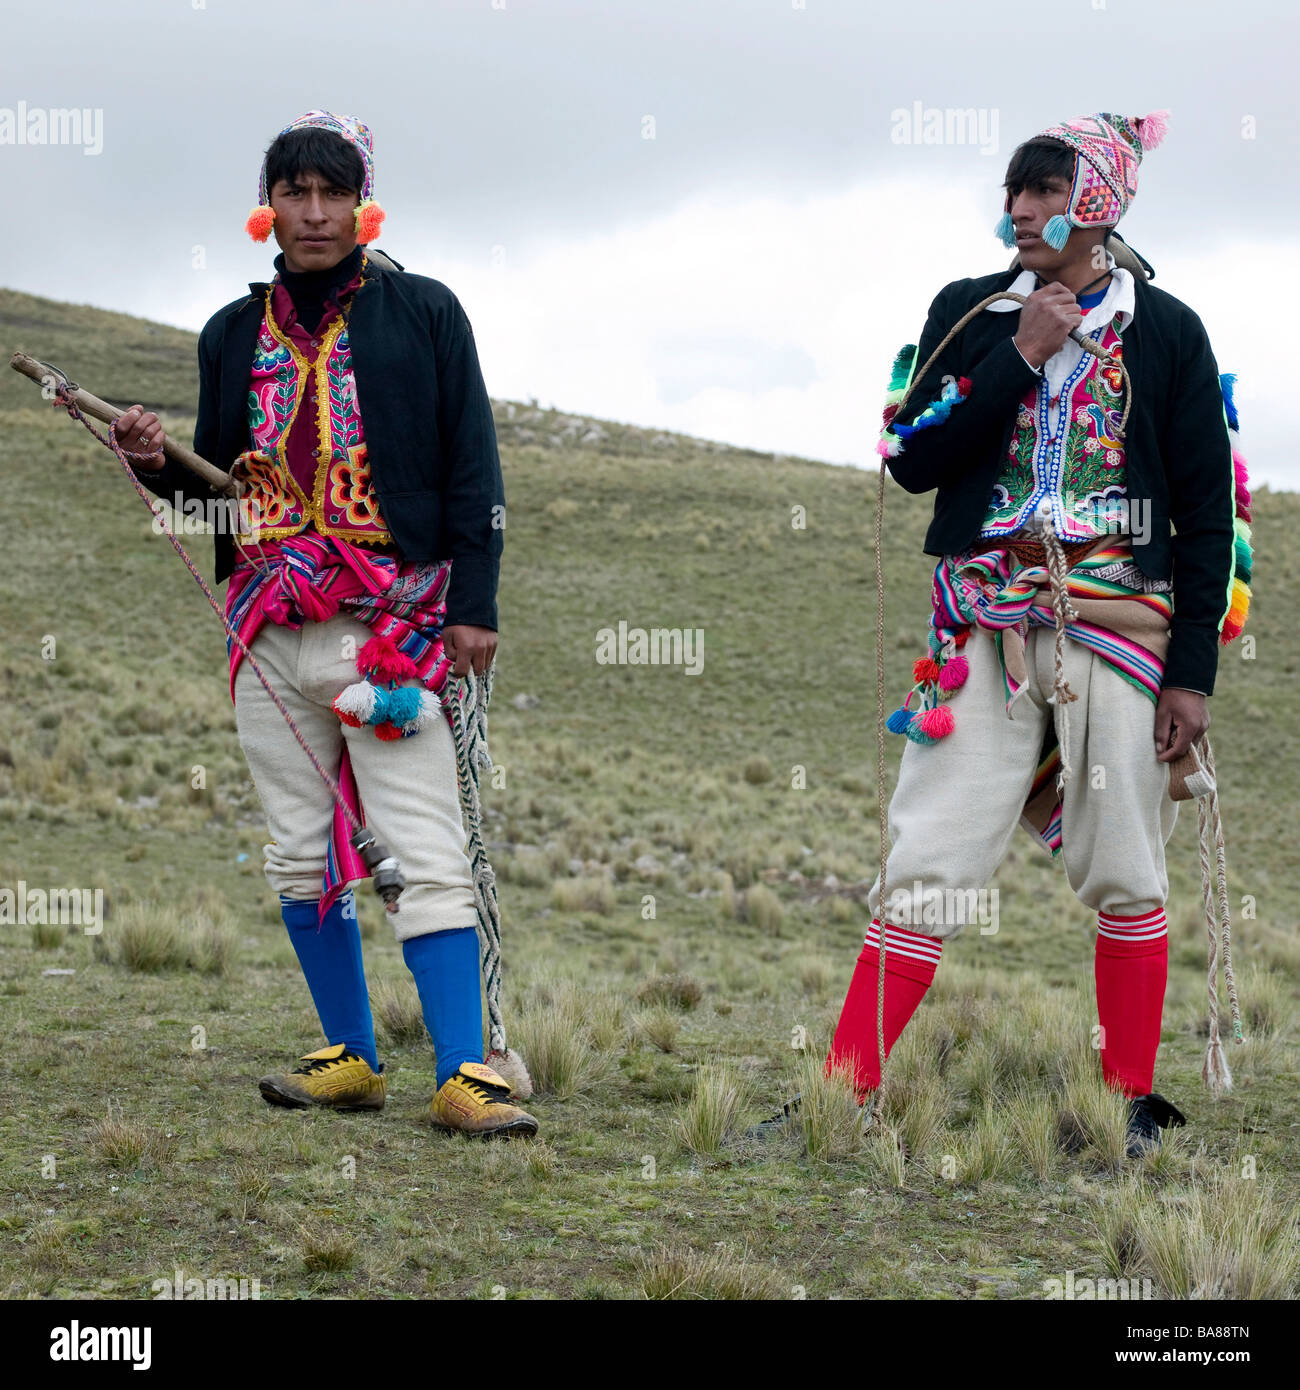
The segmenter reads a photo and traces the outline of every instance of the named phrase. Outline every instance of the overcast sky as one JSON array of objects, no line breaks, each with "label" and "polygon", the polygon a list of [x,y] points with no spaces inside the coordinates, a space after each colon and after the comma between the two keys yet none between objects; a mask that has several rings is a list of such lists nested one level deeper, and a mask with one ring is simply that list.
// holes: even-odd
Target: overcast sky
[{"label": "overcast sky", "polygon": [[[0,245],[0,285],[195,328],[269,270],[275,244],[254,245],[243,231],[264,149],[280,128],[312,106],[358,115],[376,132],[376,194],[389,215],[378,247],[453,288],[469,314],[492,395],[836,462],[871,462],[889,365],[899,346],[918,337],[930,300],[946,281],[1005,269],[1012,256],[993,236],[1006,164],[1016,144],[1053,122],[1095,111],[1172,111],[1166,142],[1142,161],[1138,195],[1119,230],[1157,268],[1156,284],[1190,304],[1205,320],[1221,371],[1238,372],[1244,449],[1254,480],[1300,488],[1289,420],[1297,230],[1296,7],[1278,0],[994,0],[975,6],[951,0],[369,0],[130,0],[117,4],[50,1],[6,9],[0,67],[0,167],[8,227]],[[78,144],[15,143],[21,112],[74,107],[92,112]],[[975,111],[972,133],[923,144],[913,114]]]}]

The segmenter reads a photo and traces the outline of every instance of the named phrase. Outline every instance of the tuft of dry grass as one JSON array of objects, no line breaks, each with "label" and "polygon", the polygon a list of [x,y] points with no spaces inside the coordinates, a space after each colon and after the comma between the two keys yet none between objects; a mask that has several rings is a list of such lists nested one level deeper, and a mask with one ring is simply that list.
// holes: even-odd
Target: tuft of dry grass
[{"label": "tuft of dry grass", "polygon": [[638,988],[637,997],[642,1003],[668,1006],[685,1011],[693,1010],[702,998],[703,990],[699,983],[688,974],[675,972],[653,975]]},{"label": "tuft of dry grass", "polygon": [[564,911],[589,912],[604,915],[612,913],[616,906],[616,899],[612,883],[607,877],[599,876],[555,880],[552,887],[551,902],[554,908]]},{"label": "tuft of dry grass", "polygon": [[642,1295],[647,1300],[689,1299],[727,1301],[773,1300],[789,1296],[789,1290],[781,1287],[774,1272],[755,1264],[746,1256],[738,1257],[725,1246],[704,1254],[685,1247],[660,1243],[651,1250],[638,1256],[636,1267]]},{"label": "tuft of dry grass", "polygon": [[521,1014],[512,1029],[512,1039],[527,1062],[535,1093],[565,1101],[604,1078],[612,1064],[612,1056],[595,1048],[589,1029],[567,1009],[553,1007],[537,1009]]},{"label": "tuft of dry grass", "polygon": [[223,977],[229,974],[237,952],[237,940],[233,933],[216,922],[208,913],[200,911],[196,917],[186,952],[186,964],[203,974]]},{"label": "tuft of dry grass", "polygon": [[409,1046],[427,1042],[428,1036],[418,992],[412,980],[394,981],[382,979],[370,988],[371,1009],[377,1027],[384,1040],[391,1046]]},{"label": "tuft of dry grass", "polygon": [[156,973],[166,970],[183,968],[188,958],[187,946],[175,921],[165,908],[154,902],[131,903],[122,909],[117,925],[118,960],[128,969],[140,973]]},{"label": "tuft of dry grass", "polygon": [[784,914],[781,901],[771,889],[762,883],[753,883],[743,894],[743,918],[761,931],[775,935],[779,933]]},{"label": "tuft of dry grass", "polygon": [[845,1062],[835,1064],[828,1074],[822,1054],[809,1052],[802,1057],[796,1071],[795,1087],[801,1099],[794,1113],[793,1132],[799,1135],[804,1152],[816,1162],[831,1163],[853,1159],[861,1153],[863,1146],[862,1127],[864,1116],[856,1097],[853,1067]]},{"label": "tuft of dry grass", "polygon": [[1021,1085],[1015,1088],[1006,1104],[1006,1117],[1017,1151],[1040,1181],[1046,1181],[1052,1174],[1058,1161],[1058,1117],[1056,1105],[1048,1093],[1031,1091],[1027,1086]]},{"label": "tuft of dry grass", "polygon": [[679,1014],[663,1005],[639,1013],[636,1019],[637,1029],[655,1048],[664,1053],[673,1053],[677,1049],[681,1028],[681,1018]]},{"label": "tuft of dry grass", "polygon": [[734,1136],[739,1118],[751,1101],[749,1084],[729,1062],[705,1064],[696,1074],[694,1087],[687,1101],[675,1109],[673,1126],[683,1146],[700,1157],[716,1158],[727,1140]]},{"label": "tuft of dry grass", "polygon": [[128,1120],[110,1111],[109,1115],[91,1126],[90,1140],[104,1160],[118,1168],[136,1169],[147,1159],[156,1163],[168,1159],[176,1149],[175,1138],[156,1128]]},{"label": "tuft of dry grass", "polygon": [[1300,1247],[1295,1238],[1295,1209],[1279,1199],[1271,1182],[1217,1171],[1204,1184],[1169,1190],[1140,1203],[1133,1201],[1127,1210],[1139,1263],[1151,1273],[1169,1297],[1183,1299],[1229,1299],[1294,1300],[1300,1292]]},{"label": "tuft of dry grass", "polygon": [[311,1273],[335,1273],[347,1271],[355,1262],[357,1250],[356,1239],[342,1232],[315,1225],[301,1227],[300,1234],[300,1248],[304,1269]]}]

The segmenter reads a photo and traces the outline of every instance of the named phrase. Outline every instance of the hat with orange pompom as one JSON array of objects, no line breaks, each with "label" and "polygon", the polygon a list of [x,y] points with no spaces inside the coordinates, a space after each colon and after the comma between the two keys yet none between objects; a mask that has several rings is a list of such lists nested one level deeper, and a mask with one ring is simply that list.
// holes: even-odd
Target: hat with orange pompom
[{"label": "hat with orange pompom", "polygon": [[[341,136],[355,146],[361,156],[365,171],[360,202],[355,211],[357,239],[362,245],[376,240],[386,214],[373,196],[373,136],[369,127],[354,117],[321,110],[311,110],[281,130],[280,136],[302,128],[320,128]],[[270,204],[265,156],[259,175],[258,203],[246,220],[246,229],[253,241],[266,242],[276,217]]]}]

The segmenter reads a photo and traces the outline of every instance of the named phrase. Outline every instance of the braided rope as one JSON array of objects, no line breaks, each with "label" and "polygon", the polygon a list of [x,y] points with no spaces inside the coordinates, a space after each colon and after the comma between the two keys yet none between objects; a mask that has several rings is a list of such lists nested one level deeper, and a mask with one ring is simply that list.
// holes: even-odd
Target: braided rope
[{"label": "braided rope", "polygon": [[1042,538],[1046,553],[1052,604],[1055,617],[1053,694],[1051,698],[1060,754],[1060,767],[1057,780],[1057,790],[1062,791],[1073,774],[1069,753],[1069,726],[1067,705],[1078,698],[1067,682],[1064,671],[1065,624],[1079,621],[1079,616],[1068,594],[1068,564],[1059,538],[1056,534],[1051,517],[1044,518]]},{"label": "braided rope", "polygon": [[[1207,734],[1200,739],[1205,768],[1213,782],[1213,790],[1198,799],[1198,828],[1207,939],[1208,1038],[1202,1073],[1203,1082],[1215,1097],[1232,1088],[1233,1080],[1220,1037],[1218,982],[1218,969],[1221,956],[1230,1003],[1235,1041],[1241,1044],[1244,1040],[1234,973],[1231,961],[1231,926],[1226,881],[1226,857],[1213,756]],[[1213,881],[1217,892],[1213,891],[1209,847],[1211,825],[1213,829],[1215,863]]]},{"label": "braided rope", "polygon": [[505,1054],[507,1045],[500,1001],[501,977],[501,932],[495,873],[488,859],[482,835],[479,771],[493,769],[487,742],[487,710],[495,666],[489,667],[477,681],[472,673],[466,676],[467,702],[471,708],[468,726],[463,702],[453,694],[448,700],[455,746],[458,782],[468,858],[471,864],[480,939],[481,965],[488,1008],[490,1052]]}]

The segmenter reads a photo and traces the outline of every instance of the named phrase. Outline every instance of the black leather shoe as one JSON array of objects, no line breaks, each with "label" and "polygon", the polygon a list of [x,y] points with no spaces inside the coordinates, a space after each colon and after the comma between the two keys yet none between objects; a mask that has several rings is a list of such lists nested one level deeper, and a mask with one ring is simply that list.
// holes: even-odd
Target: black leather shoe
[{"label": "black leather shoe", "polygon": [[1161,1144],[1160,1130],[1164,1128],[1185,1126],[1186,1118],[1179,1110],[1159,1094],[1151,1094],[1130,1099],[1126,1154],[1131,1158],[1140,1158],[1158,1149]]},{"label": "black leather shoe", "polygon": [[746,1131],[746,1136],[752,1139],[767,1140],[779,1138],[789,1133],[792,1120],[800,1105],[801,1095],[797,1094],[785,1103],[771,1117]]}]

